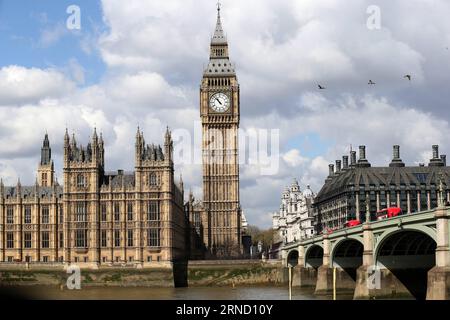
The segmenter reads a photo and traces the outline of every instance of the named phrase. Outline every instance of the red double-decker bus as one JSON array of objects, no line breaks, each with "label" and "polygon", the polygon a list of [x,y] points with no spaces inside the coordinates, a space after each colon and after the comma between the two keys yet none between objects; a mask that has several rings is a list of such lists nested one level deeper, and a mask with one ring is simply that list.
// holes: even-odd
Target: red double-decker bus
[{"label": "red double-decker bus", "polygon": [[387,208],[377,212],[377,220],[381,220],[393,218],[403,214],[403,212],[401,208],[395,207],[390,207],[392,208]]},{"label": "red double-decker bus", "polygon": [[361,221],[357,220],[350,220],[348,221],[344,224],[345,229],[346,228],[351,228],[356,226],[361,225]]}]

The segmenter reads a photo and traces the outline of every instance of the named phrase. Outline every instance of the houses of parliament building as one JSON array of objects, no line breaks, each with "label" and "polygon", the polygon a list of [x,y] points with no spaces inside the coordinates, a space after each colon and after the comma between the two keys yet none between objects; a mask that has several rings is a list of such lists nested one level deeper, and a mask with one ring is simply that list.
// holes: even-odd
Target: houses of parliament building
[{"label": "houses of parliament building", "polygon": [[46,134],[41,151],[41,158],[37,171],[37,179],[34,186],[22,186],[19,181],[15,187],[5,187],[2,182],[0,186],[0,262],[58,262],[88,264],[113,264],[134,263],[144,265],[159,262],[174,261],[185,258],[185,218],[183,206],[183,182],[175,183],[174,179],[173,148],[171,133],[167,130],[163,147],[145,144],[143,133],[139,129],[136,135],[135,154],[135,173],[129,174],[120,170],[114,173],[104,172],[104,139],[94,131],[92,139],[85,147],[77,143],[75,136],[70,138],[66,131],[64,139],[63,185],[59,185],[55,177],[50,142]]},{"label": "houses of parliament building", "polygon": [[[147,145],[139,128],[135,140],[135,171],[129,174],[121,170],[113,173],[105,171],[105,154],[103,137],[94,130],[91,141],[84,147],[66,133],[64,137],[63,182],[61,186],[56,179],[49,138],[46,133],[41,151],[41,158],[37,168],[37,178],[34,186],[22,186],[20,182],[9,188],[0,183],[0,262],[10,262],[75,263],[89,265],[137,264],[142,266],[173,262],[190,259],[238,257],[242,254],[241,235],[241,211],[239,193],[238,131],[240,116],[239,86],[234,67],[229,60],[227,39],[222,28],[219,5],[216,25],[210,48],[210,61],[203,74],[200,92],[200,113],[203,129],[203,200],[195,201],[192,194],[184,204],[184,188],[182,180],[174,182],[173,141],[169,130],[165,133],[164,146]],[[217,131],[223,139],[222,144],[218,144]]]}]

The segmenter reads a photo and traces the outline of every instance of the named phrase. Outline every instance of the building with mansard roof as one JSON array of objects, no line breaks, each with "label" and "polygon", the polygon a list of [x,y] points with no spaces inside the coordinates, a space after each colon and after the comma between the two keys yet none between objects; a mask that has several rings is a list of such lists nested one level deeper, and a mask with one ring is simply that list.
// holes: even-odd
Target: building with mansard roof
[{"label": "building with mansard roof", "polygon": [[435,145],[432,149],[432,158],[427,165],[423,164],[416,166],[407,166],[400,158],[400,146],[396,145],[393,149],[393,157],[391,163],[384,167],[373,167],[367,159],[365,146],[359,147],[359,157],[357,161],[356,152],[352,151],[350,155],[350,164],[348,156],[344,156],[342,160],[337,160],[335,165],[329,164],[329,174],[324,185],[315,199],[314,206],[318,220],[318,231],[343,228],[346,221],[355,219],[364,222],[370,216],[372,220],[377,212],[388,207],[400,207],[405,214],[434,209],[438,206],[439,189],[441,182],[446,188],[446,201],[450,200],[450,172],[445,155],[439,155],[439,146]]},{"label": "building with mansard roof", "polygon": [[173,142],[169,130],[166,131],[164,146],[146,145],[142,131],[137,130],[135,145],[135,172],[126,173],[122,169],[115,172],[105,172],[104,142],[102,136],[98,136],[95,130],[91,141],[85,146],[78,144],[74,135],[71,139],[67,132],[64,137],[63,182],[61,186],[56,179],[48,135],[46,133],[41,151],[41,159],[38,166],[35,186],[22,186],[19,180],[16,186],[8,187],[0,183],[0,262],[44,262],[76,263],[83,266],[113,265],[148,266],[167,265],[186,258],[186,250],[185,231],[187,223],[183,208],[184,189],[182,180],[175,184],[173,156]]}]

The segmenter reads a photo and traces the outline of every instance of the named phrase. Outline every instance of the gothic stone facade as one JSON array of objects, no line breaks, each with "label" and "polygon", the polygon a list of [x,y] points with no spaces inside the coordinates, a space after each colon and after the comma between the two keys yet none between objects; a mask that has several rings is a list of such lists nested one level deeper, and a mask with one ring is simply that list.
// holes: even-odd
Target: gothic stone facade
[{"label": "gothic stone facade", "polygon": [[48,136],[44,139],[36,184],[31,187],[21,186],[19,181],[15,187],[5,187],[2,182],[0,186],[0,262],[59,262],[92,265],[138,264],[144,266],[165,264],[186,258],[185,231],[186,221],[183,208],[183,183],[174,184],[173,144],[170,132],[166,131],[164,148],[146,145],[142,133],[139,129],[136,136],[135,155],[135,172],[129,175],[120,170],[115,173],[105,173],[103,136],[98,137],[96,131],[86,148],[78,144],[73,136],[71,140],[66,132],[64,139],[64,158],[63,167],[64,183],[61,187],[54,177],[54,168]]},{"label": "gothic stone facade", "polygon": [[433,146],[433,156],[428,165],[422,164],[418,166],[406,166],[400,158],[400,146],[395,145],[393,149],[393,161],[386,167],[372,167],[366,157],[366,147],[361,145],[359,158],[357,162],[355,150],[351,152],[349,165],[349,156],[344,156],[342,161],[336,161],[336,167],[331,163],[329,167],[329,175],[324,185],[315,199],[314,205],[317,215],[319,232],[343,228],[346,221],[355,219],[363,222],[369,217],[374,220],[377,211],[390,207],[400,207],[404,213],[411,213],[434,209],[438,206],[439,191],[441,180],[445,187],[446,201],[450,200],[450,172],[445,155],[439,156],[439,146]]},{"label": "gothic stone facade", "polygon": [[241,236],[241,213],[239,189],[239,178],[238,131],[240,119],[240,105],[239,86],[234,66],[229,60],[228,43],[222,27],[219,7],[216,27],[210,48],[210,61],[203,74],[200,91],[200,112],[202,124],[203,178],[203,201],[196,204],[189,217],[191,222],[200,226],[195,229],[201,231],[197,236],[202,239],[207,255],[220,258],[242,255]]}]

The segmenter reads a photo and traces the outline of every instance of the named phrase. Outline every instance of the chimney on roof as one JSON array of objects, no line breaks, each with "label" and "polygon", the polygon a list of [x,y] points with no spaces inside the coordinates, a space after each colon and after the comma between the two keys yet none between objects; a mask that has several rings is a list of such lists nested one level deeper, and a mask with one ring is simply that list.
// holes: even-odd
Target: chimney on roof
[{"label": "chimney on roof", "polygon": [[447,167],[447,156],[445,155],[441,155],[440,157],[445,167],[446,165]]},{"label": "chimney on roof", "polygon": [[369,162],[367,161],[366,156],[366,148],[365,146],[361,146],[359,147],[359,151],[360,159],[358,161],[358,167],[369,167],[371,166]]},{"label": "chimney on roof", "polygon": [[357,163],[356,158],[356,151],[352,151],[351,154],[351,165],[350,165],[352,168],[356,166]]},{"label": "chimney on roof", "polygon": [[349,167],[349,157],[347,156],[343,156],[343,170],[347,170]]},{"label": "chimney on roof", "polygon": [[335,165],[331,164],[329,166],[329,177],[335,176],[334,175],[334,166]]},{"label": "chimney on roof", "polygon": [[342,169],[342,164],[341,166],[342,162],[340,160],[336,160],[336,173],[340,173]]},{"label": "chimney on roof", "polygon": [[405,167],[405,165],[401,159],[400,154],[400,146],[398,145],[394,145],[393,148],[393,158],[389,166],[390,167]]},{"label": "chimney on roof", "polygon": [[439,146],[437,145],[433,145],[432,148],[433,157],[430,161],[429,166],[431,167],[444,166],[444,162],[442,160],[439,156]]},{"label": "chimney on roof", "polygon": [[326,183],[332,180],[332,179],[334,175],[334,166],[333,164],[329,164],[329,174],[325,181]]},{"label": "chimney on roof", "polygon": [[439,147],[438,145],[434,145],[432,146],[433,154],[433,159],[438,159],[439,157]]}]

